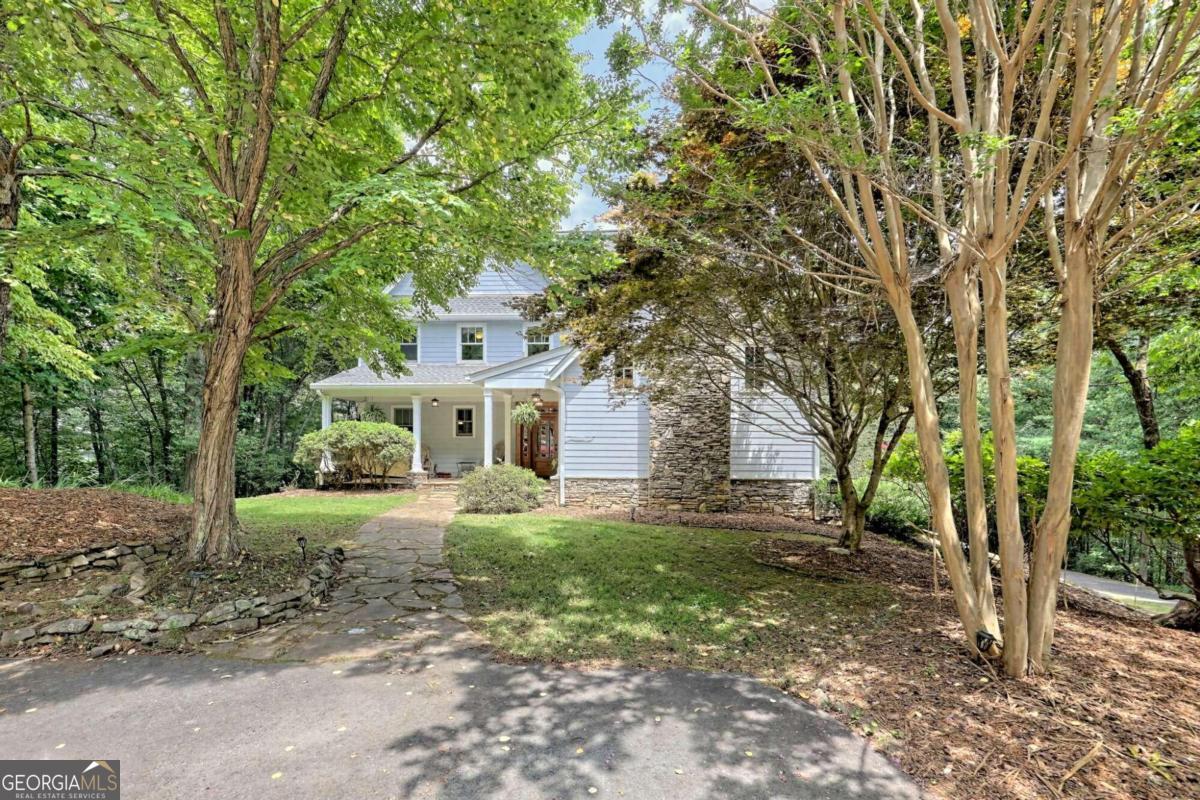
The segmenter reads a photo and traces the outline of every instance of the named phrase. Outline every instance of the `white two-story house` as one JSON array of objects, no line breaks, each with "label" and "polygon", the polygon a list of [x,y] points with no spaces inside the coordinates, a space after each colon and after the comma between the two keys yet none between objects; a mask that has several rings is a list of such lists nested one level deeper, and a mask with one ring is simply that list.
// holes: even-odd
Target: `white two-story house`
[{"label": "white two-story house", "polygon": [[[804,426],[793,406],[776,398],[764,398],[762,414],[731,403],[727,394],[700,391],[684,392],[670,402],[650,403],[631,373],[585,382],[575,348],[539,332],[512,305],[517,298],[542,292],[547,280],[527,264],[485,269],[468,295],[453,300],[435,316],[417,320],[415,340],[403,344],[407,374],[378,374],[363,364],[311,384],[322,399],[322,427],[332,423],[336,401],[354,401],[359,408],[376,406],[395,424],[411,430],[417,443],[409,471],[396,471],[395,478],[416,481],[457,477],[472,469],[505,462],[527,467],[551,482],[559,503],[612,507],[650,505],[689,510],[751,510],[790,513],[805,507],[820,464],[814,437],[795,434]],[[542,411],[537,425],[523,426],[512,423],[512,406],[529,400]],[[389,290],[398,300],[412,295],[412,284],[406,278]],[[781,414],[795,417],[781,425]]]}]

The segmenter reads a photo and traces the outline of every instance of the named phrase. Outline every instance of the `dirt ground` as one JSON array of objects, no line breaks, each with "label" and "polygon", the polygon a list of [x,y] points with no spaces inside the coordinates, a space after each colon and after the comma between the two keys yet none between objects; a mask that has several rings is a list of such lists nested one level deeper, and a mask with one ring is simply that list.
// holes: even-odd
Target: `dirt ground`
[{"label": "dirt ground", "polygon": [[133,494],[100,489],[56,489],[50,490],[0,489],[0,560],[9,561],[23,560],[120,542],[157,542],[181,534],[186,528],[191,507],[154,500]]},{"label": "dirt ground", "polygon": [[1054,660],[1049,674],[1018,681],[1000,677],[990,665],[974,663],[964,655],[959,626],[944,571],[935,590],[931,554],[870,534],[859,557],[831,554],[824,545],[802,540],[764,539],[756,549],[761,562],[825,580],[851,576],[879,581],[892,587],[901,601],[896,623],[877,634],[869,645],[805,656],[795,668],[789,690],[827,709],[866,735],[939,798],[1119,798],[1123,800],[1175,800],[1200,796],[1200,636],[1158,627],[1142,615],[1080,591],[1070,590],[1058,619]]}]

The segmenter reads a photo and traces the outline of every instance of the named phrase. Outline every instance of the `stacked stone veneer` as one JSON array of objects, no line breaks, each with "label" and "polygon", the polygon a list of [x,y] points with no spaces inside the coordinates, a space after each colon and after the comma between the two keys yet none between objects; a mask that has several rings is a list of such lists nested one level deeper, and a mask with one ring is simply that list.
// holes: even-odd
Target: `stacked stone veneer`
[{"label": "stacked stone veneer", "polygon": [[811,512],[812,492],[812,482],[805,480],[744,480],[738,479],[731,482],[731,494],[728,510],[732,512],[773,514],[778,515],[796,515],[802,512]]},{"label": "stacked stone veneer", "polygon": [[182,545],[178,539],[165,542],[155,543],[136,542],[72,551],[50,557],[17,562],[0,562],[0,592],[23,586],[59,580],[93,570],[130,571],[166,560],[176,554]]},{"label": "stacked stone veneer", "polygon": [[[61,619],[36,625],[28,625],[7,630],[0,634],[0,647],[11,648],[60,642],[67,638],[84,634],[107,634],[146,644],[155,644],[174,631],[181,640],[197,643],[250,631],[298,616],[303,608],[318,604],[329,595],[336,574],[345,555],[340,547],[320,551],[310,572],[294,588],[270,595],[239,598],[223,601],[199,613],[159,608],[153,615],[121,619],[82,617]],[[102,655],[116,649],[112,642],[93,648],[91,655]]]},{"label": "stacked stone veneer", "polygon": [[[646,480],[634,478],[566,478],[565,483],[566,505],[580,505],[600,509],[623,509],[642,506],[646,504]],[[550,482],[557,492],[557,485],[554,481]],[[557,502],[557,494],[552,497]]]},{"label": "stacked stone veneer", "polygon": [[728,393],[712,386],[702,377],[692,382],[690,387],[652,398],[649,421],[650,469],[646,489],[646,504],[651,507],[685,511],[718,512],[728,510],[731,494],[730,467],[730,441],[731,407]]}]

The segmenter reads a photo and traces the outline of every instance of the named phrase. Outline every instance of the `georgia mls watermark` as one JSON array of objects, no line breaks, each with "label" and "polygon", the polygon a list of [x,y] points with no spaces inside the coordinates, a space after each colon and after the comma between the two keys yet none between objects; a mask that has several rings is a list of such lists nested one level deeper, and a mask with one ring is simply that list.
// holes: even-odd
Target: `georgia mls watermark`
[{"label": "georgia mls watermark", "polygon": [[120,761],[113,760],[0,760],[0,800],[120,800]]}]

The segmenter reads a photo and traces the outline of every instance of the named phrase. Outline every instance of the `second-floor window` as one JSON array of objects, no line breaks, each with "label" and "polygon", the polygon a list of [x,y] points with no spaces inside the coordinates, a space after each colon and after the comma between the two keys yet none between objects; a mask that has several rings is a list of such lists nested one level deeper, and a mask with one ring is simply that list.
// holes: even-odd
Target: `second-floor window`
[{"label": "second-floor window", "polygon": [[415,328],[408,338],[400,342],[402,352],[406,360],[415,363],[419,361],[419,351],[418,336]]},{"label": "second-floor window", "polygon": [[484,358],[484,327],[465,325],[459,327],[459,361],[466,362],[482,362]]},{"label": "second-floor window", "polygon": [[540,353],[547,352],[550,348],[550,334],[535,328],[529,328],[525,330],[526,353],[527,357]]}]

